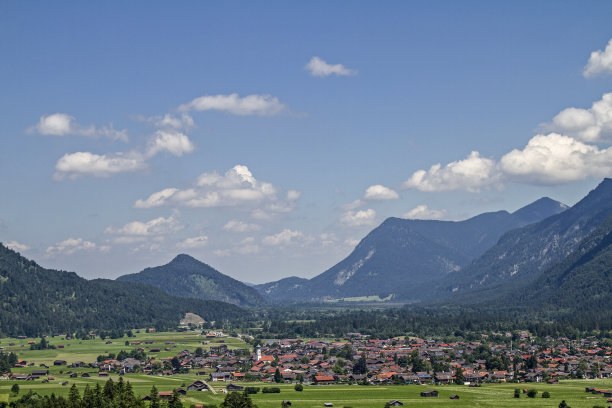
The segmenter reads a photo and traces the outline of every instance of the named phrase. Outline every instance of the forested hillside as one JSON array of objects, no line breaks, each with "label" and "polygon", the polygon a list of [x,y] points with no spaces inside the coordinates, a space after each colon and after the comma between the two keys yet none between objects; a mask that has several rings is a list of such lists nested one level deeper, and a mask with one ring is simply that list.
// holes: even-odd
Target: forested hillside
[{"label": "forested hillside", "polygon": [[260,305],[264,303],[262,296],[253,288],[248,286],[241,282],[223,274],[210,266],[186,254],[180,254],[169,263],[165,265],[146,269],[138,273],[120,276],[117,280],[121,281],[142,283],[154,286],[173,296],[193,298],[208,300],[216,300],[235,304],[241,306],[249,306]]},{"label": "forested hillside", "polygon": [[223,302],[175,298],[158,289],[142,284],[104,280],[85,280],[74,273],[47,269],[42,267],[0,244],[0,300],[2,304],[0,311],[0,336],[13,335],[23,335],[36,336],[43,334],[73,332],[82,329],[101,329],[106,330],[145,327],[170,328],[175,327],[186,312],[192,312],[201,316],[206,320],[240,319],[244,314],[240,308]]}]

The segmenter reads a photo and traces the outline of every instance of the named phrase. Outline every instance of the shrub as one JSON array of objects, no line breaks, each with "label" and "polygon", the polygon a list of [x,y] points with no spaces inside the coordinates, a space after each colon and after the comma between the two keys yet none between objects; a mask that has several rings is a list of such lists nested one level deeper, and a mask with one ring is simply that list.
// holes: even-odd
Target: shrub
[{"label": "shrub", "polygon": [[520,398],[521,393],[520,389],[515,389],[514,392],[514,398]]},{"label": "shrub", "polygon": [[530,389],[527,393],[527,396],[530,398],[535,398],[538,392],[538,391],[534,389]]},{"label": "shrub", "polygon": [[542,398],[550,398],[550,393],[548,391],[544,391],[542,394]]},{"label": "shrub", "polygon": [[262,389],[262,393],[280,393],[280,388],[276,387],[265,387]]},{"label": "shrub", "polygon": [[296,384],[294,387],[295,391],[299,391],[299,392],[303,391],[303,385],[301,384]]},{"label": "shrub", "polygon": [[245,387],[245,392],[248,394],[256,394],[260,391],[260,387]]}]

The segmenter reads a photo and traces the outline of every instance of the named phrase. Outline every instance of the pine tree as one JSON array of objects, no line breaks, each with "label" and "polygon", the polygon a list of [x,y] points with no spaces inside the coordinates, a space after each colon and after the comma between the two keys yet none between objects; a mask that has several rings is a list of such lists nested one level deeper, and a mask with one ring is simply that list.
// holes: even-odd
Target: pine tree
[{"label": "pine tree", "polygon": [[274,381],[277,383],[281,383],[283,382],[283,378],[278,368],[276,368],[274,375]]},{"label": "pine tree", "polygon": [[168,408],[183,408],[183,404],[181,403],[179,394],[175,389],[169,402],[168,403]]},{"label": "pine tree", "polygon": [[154,384],[150,392],[150,396],[151,398],[149,407],[152,408],[160,408],[160,403],[159,396],[157,388],[156,388]]},{"label": "pine tree", "polygon": [[69,399],[69,406],[72,408],[79,408],[81,405],[81,397],[76,385],[76,384],[73,383],[69,392],[68,401]]}]

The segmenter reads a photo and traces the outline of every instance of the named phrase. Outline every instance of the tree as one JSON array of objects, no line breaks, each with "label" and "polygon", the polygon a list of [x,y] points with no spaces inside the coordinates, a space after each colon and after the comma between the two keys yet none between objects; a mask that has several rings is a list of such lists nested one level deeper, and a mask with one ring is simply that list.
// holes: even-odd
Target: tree
[{"label": "tree", "polygon": [[548,391],[544,391],[542,394],[542,398],[550,398],[550,393]]},{"label": "tree", "polygon": [[284,382],[283,379],[282,375],[281,375],[279,370],[277,367],[274,374],[274,380],[276,383],[280,383]]},{"label": "tree", "polygon": [[68,401],[69,399],[70,407],[73,408],[80,408],[81,404],[81,397],[76,385],[76,384],[73,383],[69,392]]},{"label": "tree", "polygon": [[520,389],[515,389],[514,392],[514,398],[520,398],[521,393]]},{"label": "tree", "polygon": [[367,372],[367,364],[366,359],[364,354],[363,353],[361,357],[353,366],[353,374],[366,374]]},{"label": "tree", "polygon": [[171,398],[168,403],[168,408],[183,408],[183,405],[180,400],[180,396],[178,392],[174,390]]},{"label": "tree", "polygon": [[12,385],[11,390],[12,393],[17,394],[19,393],[19,385],[16,383]]},{"label": "tree", "polygon": [[221,403],[220,408],[257,408],[257,406],[253,404],[252,400],[250,398],[246,393],[231,392],[226,395],[225,400]]},{"label": "tree", "polygon": [[463,385],[465,380],[462,367],[458,367],[456,371],[455,379],[455,383],[459,385]]},{"label": "tree", "polygon": [[535,398],[538,392],[538,391],[534,389],[530,389],[527,393],[527,396],[530,398]]},{"label": "tree", "polygon": [[572,408],[564,401],[566,400],[562,400],[562,402],[560,403],[558,407],[561,408]]},{"label": "tree", "polygon": [[160,403],[159,396],[157,388],[153,385],[151,390],[150,393],[150,403],[149,407],[152,408],[160,408]]},{"label": "tree", "polygon": [[303,385],[298,383],[294,387],[295,391],[301,392],[302,390],[303,392]]}]

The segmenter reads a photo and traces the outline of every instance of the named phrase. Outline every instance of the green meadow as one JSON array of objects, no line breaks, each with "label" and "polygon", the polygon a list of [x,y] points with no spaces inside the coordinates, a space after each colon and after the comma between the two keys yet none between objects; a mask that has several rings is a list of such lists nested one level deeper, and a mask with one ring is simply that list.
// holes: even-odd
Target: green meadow
[{"label": "green meadow", "polygon": [[[245,383],[241,385],[260,386],[278,386],[282,391],[277,394],[256,394],[251,397],[260,408],[280,407],[283,400],[292,401],[292,407],[301,408],[323,407],[324,402],[332,402],[334,407],[347,407],[360,408],[383,407],[389,400],[398,400],[411,407],[547,407],[556,408],[563,399],[573,408],[589,408],[608,405],[605,397],[585,393],[585,386],[612,390],[612,379],[602,380],[569,380],[554,384],[485,384],[479,387],[451,385],[437,386],[422,386],[414,385],[392,386],[333,385],[325,386],[305,385],[302,392],[294,391],[294,384]],[[35,365],[22,368],[15,368],[12,372],[25,373],[40,368],[40,364],[47,364],[54,379],[44,384],[43,378],[33,381],[0,381],[0,401],[7,402],[17,397],[10,392],[13,383],[19,384],[21,396],[31,390],[40,394],[67,395],[72,384],[76,384],[82,394],[86,385],[95,386],[97,382],[102,384],[109,378],[97,377],[97,370],[85,367],[75,369],[64,366],[52,366],[54,360],[65,360],[69,363],[77,361],[94,362],[98,355],[130,350],[136,347],[143,347],[147,355],[158,358],[170,357],[185,349],[192,351],[197,347],[207,348],[224,343],[231,348],[251,348],[248,344],[237,338],[208,339],[197,332],[185,332],[145,333],[141,331],[131,338],[82,340],[78,339],[67,340],[62,336],[48,338],[50,344],[64,348],[44,350],[30,350],[27,342],[41,339],[0,339],[0,347],[18,354],[19,358]],[[127,374],[123,378],[131,383],[136,394],[146,396],[154,384],[159,391],[170,391],[179,387],[185,387],[200,377],[193,373],[168,376],[153,376],[142,374]],[[219,393],[189,391],[182,399],[186,408],[192,404],[219,405],[225,396],[221,391],[228,383],[208,381]],[[538,390],[537,398],[531,399],[524,394],[518,399],[513,397],[515,388]],[[439,398],[420,398],[420,392],[433,388],[439,392]],[[86,371],[91,373],[91,378],[69,378],[69,371],[80,373]],[[545,390],[552,396],[548,400],[540,397]],[[161,348],[161,353],[149,353],[150,348]],[[459,400],[449,400],[451,393],[459,396]],[[110,375],[115,382],[119,380],[119,375]],[[142,344],[135,346],[130,344],[135,341]],[[129,341],[130,345],[126,346],[124,341]],[[153,344],[144,344],[146,340]]]},{"label": "green meadow", "polygon": [[[612,380],[571,380],[552,385],[536,384],[485,384],[481,387],[473,388],[466,386],[449,385],[441,386],[419,386],[415,385],[391,386],[334,385],[324,386],[305,385],[302,392],[295,391],[292,384],[280,384],[281,393],[275,394],[264,394],[260,393],[250,396],[260,408],[280,407],[283,400],[292,401],[292,407],[301,408],[322,407],[325,402],[331,402],[336,407],[350,407],[357,408],[384,407],[385,403],[393,399],[402,401],[405,406],[416,407],[447,406],[462,407],[557,407],[563,399],[573,408],[591,408],[595,406],[607,406],[606,398],[586,393],[584,387],[612,388]],[[52,382],[44,384],[40,381],[19,381],[20,395],[31,390],[41,394],[67,395],[70,387],[74,382],[82,392],[86,385],[94,386],[98,382],[104,383],[107,379],[97,377],[72,379],[60,375]],[[140,375],[125,375],[124,380],[130,382],[136,394],[147,395],[154,384],[159,391],[170,391],[175,388],[189,384],[199,377],[185,374],[167,377]],[[225,395],[220,392],[215,396],[210,391],[201,392],[194,391],[181,398],[185,406],[193,404],[221,404]],[[531,399],[522,393],[520,399],[513,398],[515,388],[533,388],[538,390],[537,398]],[[8,401],[11,396],[10,391],[13,381],[1,381],[0,386],[0,401]],[[439,392],[439,398],[428,398],[420,397],[420,391],[434,389]],[[225,383],[210,383],[218,391],[225,387]],[[548,391],[551,395],[550,399],[541,398],[542,391]],[[248,385],[262,387],[271,384],[251,383],[244,383]],[[459,396],[460,400],[449,400],[451,393]],[[63,381],[69,381],[65,387],[58,384]],[[113,380],[117,381],[120,377],[113,375]]]},{"label": "green meadow", "polygon": [[[95,362],[98,355],[113,353],[117,354],[121,350],[128,351],[140,347],[144,348],[146,354],[154,358],[163,358],[172,357],[181,351],[186,349],[193,351],[198,347],[205,349],[222,344],[226,345],[230,348],[250,348],[250,346],[240,339],[230,337],[209,339],[197,332],[192,331],[180,332],[145,333],[142,329],[130,338],[126,337],[118,339],[108,339],[102,340],[98,338],[89,340],[75,339],[66,340],[65,336],[46,337],[49,344],[57,347],[65,346],[61,348],[42,350],[30,350],[29,341],[40,342],[40,338],[17,339],[11,338],[0,339],[0,345],[4,352],[13,352],[17,354],[20,360],[25,360],[29,363],[33,362],[37,369],[40,364],[47,364],[54,372],[52,365],[54,360],[66,360],[68,365],[74,362],[81,361],[86,363]],[[14,369],[14,371],[28,373],[29,367],[25,370]],[[153,348],[160,348],[160,352],[148,352]],[[133,342],[140,342],[140,345],[132,345]],[[145,344],[146,340],[153,344]]]}]

